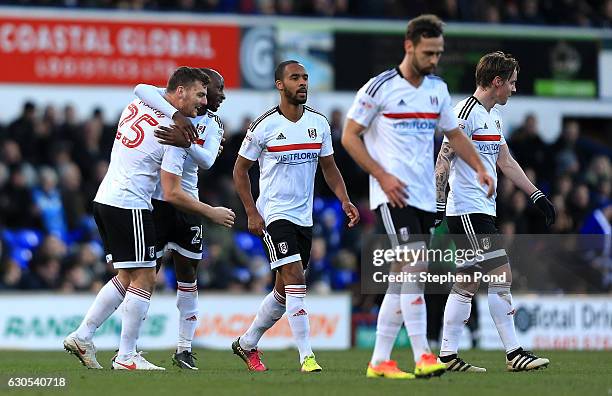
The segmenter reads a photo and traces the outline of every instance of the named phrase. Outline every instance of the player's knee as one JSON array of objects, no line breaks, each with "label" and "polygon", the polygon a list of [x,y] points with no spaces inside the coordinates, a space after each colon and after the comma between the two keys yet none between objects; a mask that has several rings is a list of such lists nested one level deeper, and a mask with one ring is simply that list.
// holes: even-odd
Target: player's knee
[{"label": "player's knee", "polygon": [[127,288],[130,284],[130,276],[129,272],[125,271],[126,270],[119,269],[116,277],[124,288],[124,290],[127,290]]},{"label": "player's knee", "polygon": [[293,263],[282,266],[280,270],[282,279],[284,285],[305,285],[305,278],[301,263],[297,262],[298,263]]},{"label": "player's knee", "polygon": [[181,266],[175,265],[175,274],[178,281],[190,283],[195,282],[197,273],[194,267],[190,265]]},{"label": "player's knee", "polygon": [[512,275],[509,263],[505,264],[490,271],[489,271],[488,275],[492,275],[496,277],[500,281],[497,283],[507,283],[511,284],[512,282]]},{"label": "player's knee", "polygon": [[472,281],[470,282],[465,281],[461,282],[456,282],[453,286],[451,292],[453,292],[462,295],[469,295],[470,298],[475,294],[478,289],[480,282],[478,281]]},{"label": "player's knee", "polygon": [[137,270],[130,273],[130,284],[136,287],[147,291],[152,292],[154,288],[156,276],[155,267],[150,268],[141,268]]},{"label": "player's knee", "polygon": [[490,282],[489,284],[488,291],[489,293],[502,294],[509,294],[511,289],[511,283],[509,282]]}]

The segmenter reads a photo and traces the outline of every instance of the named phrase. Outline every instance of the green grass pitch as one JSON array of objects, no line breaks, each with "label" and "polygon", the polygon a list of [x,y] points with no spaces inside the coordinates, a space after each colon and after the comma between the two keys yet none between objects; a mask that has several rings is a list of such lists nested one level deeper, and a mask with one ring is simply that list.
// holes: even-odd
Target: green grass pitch
[{"label": "green grass pitch", "polygon": [[[537,351],[541,355],[550,358],[552,364],[546,369],[532,372],[514,373],[506,372],[503,352],[467,351],[462,355],[466,361],[486,367],[489,371],[483,374],[467,373],[448,373],[437,379],[403,381],[365,378],[365,370],[371,351],[354,349],[347,351],[318,351],[317,359],[324,369],[322,373],[304,374],[299,372],[297,352],[292,350],[264,352],[263,360],[270,370],[264,373],[249,373],[242,361],[229,351],[197,350],[199,371],[183,371],[171,365],[170,352],[156,351],[145,355],[151,361],[168,369],[164,372],[114,372],[109,369],[112,352],[98,352],[98,358],[105,370],[87,370],[72,356],[63,352],[0,351],[0,395],[34,394],[91,395],[167,395],[171,396],[190,395],[308,395],[313,396],[336,395],[453,395],[556,395],[612,395],[612,353],[606,352]],[[9,388],[6,383],[10,377],[64,377],[68,381],[66,388]],[[410,350],[396,350],[394,355],[402,369],[412,368]]]}]

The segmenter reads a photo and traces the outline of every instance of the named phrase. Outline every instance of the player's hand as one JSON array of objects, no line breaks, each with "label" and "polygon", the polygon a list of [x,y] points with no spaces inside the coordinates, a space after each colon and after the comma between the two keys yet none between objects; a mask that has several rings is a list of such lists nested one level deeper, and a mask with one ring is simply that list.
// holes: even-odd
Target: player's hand
[{"label": "player's hand", "polygon": [[187,137],[190,142],[193,143],[198,139],[198,134],[193,124],[190,119],[185,116],[178,111],[176,111],[172,118],[175,124],[181,128],[187,133]]},{"label": "player's hand", "polygon": [[234,224],[235,217],[235,213],[231,209],[223,207],[213,207],[211,213],[209,217],[212,221],[218,224],[231,228]]},{"label": "player's hand", "polygon": [[553,204],[548,199],[540,190],[537,190],[531,194],[530,198],[533,203],[540,211],[545,216],[546,220],[546,226],[549,227],[555,223],[556,217],[556,212]]},{"label": "player's hand", "polygon": [[377,179],[382,189],[388,198],[392,207],[398,207],[402,208],[406,206],[408,197],[406,190],[407,185],[402,181],[390,173],[385,172],[381,175]]},{"label": "player's hand", "polygon": [[353,227],[358,223],[360,219],[360,215],[358,209],[349,201],[347,201],[342,203],[342,208],[345,213],[349,219],[350,221],[348,225],[349,229]]},{"label": "player's hand", "polygon": [[171,125],[170,127],[162,126],[155,130],[154,134],[160,144],[166,145],[170,145],[178,147],[187,148],[191,146],[191,142],[189,139],[188,132],[182,128],[176,125]]},{"label": "player's hand", "polygon": [[265,225],[264,219],[262,217],[259,213],[260,212],[255,212],[255,213],[248,215],[248,228],[251,233],[258,236],[262,236],[263,234],[264,229]]},{"label": "player's hand", "polygon": [[495,187],[493,178],[484,170],[483,170],[479,172],[478,171],[477,178],[479,183],[483,186],[487,186],[487,197],[490,198],[493,194],[495,190]]},{"label": "player's hand", "polygon": [[217,159],[220,156],[224,148],[223,145],[224,141],[225,143],[226,138],[224,137],[222,137],[221,143],[218,150]]},{"label": "player's hand", "polygon": [[442,224],[443,220],[444,220],[445,212],[446,202],[437,202],[436,205],[436,215],[434,223],[434,227],[437,227]]}]

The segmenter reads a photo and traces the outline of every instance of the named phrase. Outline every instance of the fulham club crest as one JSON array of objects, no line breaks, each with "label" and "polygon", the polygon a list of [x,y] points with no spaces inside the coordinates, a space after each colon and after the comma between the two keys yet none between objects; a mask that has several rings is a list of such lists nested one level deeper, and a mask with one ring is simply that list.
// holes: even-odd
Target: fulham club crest
[{"label": "fulham club crest", "polygon": [[280,242],[279,244],[278,242],[278,247],[281,254],[287,254],[288,250],[288,243],[286,242]]},{"label": "fulham club crest", "polygon": [[308,130],[308,134],[311,139],[316,139],[317,135],[316,129],[314,128],[309,128]]}]

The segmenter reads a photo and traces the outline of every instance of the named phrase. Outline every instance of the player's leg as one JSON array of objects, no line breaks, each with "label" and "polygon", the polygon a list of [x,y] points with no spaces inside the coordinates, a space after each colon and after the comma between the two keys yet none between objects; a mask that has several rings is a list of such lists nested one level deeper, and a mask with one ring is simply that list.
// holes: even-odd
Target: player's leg
[{"label": "player's leg", "polygon": [[[411,379],[415,376],[399,369],[396,362],[391,359],[391,354],[394,343],[398,333],[403,323],[402,311],[400,302],[402,286],[401,282],[390,282],[387,287],[378,315],[377,320],[375,344],[370,362],[366,371],[367,378]],[[394,223],[390,220],[388,208],[384,204],[377,208],[376,212],[378,219],[378,223],[383,232],[388,235],[390,242],[389,247],[396,247],[399,243]],[[399,274],[402,270],[402,263],[392,262],[390,268],[390,275]]]},{"label": "player's leg", "polygon": [[172,251],[177,285],[177,296],[176,305],[179,311],[179,319],[177,348],[172,358],[174,364],[181,368],[196,370],[195,359],[192,350],[192,343],[199,320],[197,274],[198,262],[202,259],[203,245],[203,226],[201,217],[185,213],[173,208],[174,230],[168,237],[168,249]]},{"label": "player's leg", "polygon": [[[468,364],[458,356],[458,347],[463,329],[470,316],[473,297],[479,286],[479,282],[473,280],[473,266],[478,263],[474,262],[469,265],[459,265],[458,274],[468,275],[472,278],[463,282],[456,282],[453,286],[445,306],[443,325],[443,334],[439,360],[445,364],[448,371],[471,372],[486,372],[486,369]],[[448,231],[454,236],[457,252],[464,251],[459,255],[465,258],[465,252],[474,251],[478,248],[474,239],[468,236],[469,229],[466,229],[466,224],[460,216],[447,216]]]},{"label": "player's leg", "polygon": [[479,287],[479,282],[456,282],[453,286],[445,307],[443,325],[443,334],[439,359],[446,367],[447,371],[472,372],[486,372],[485,368],[480,367],[467,363],[458,356],[458,345],[465,325],[469,319],[473,297]]},{"label": "player's leg", "polygon": [[436,357],[431,351],[427,338],[427,311],[424,293],[425,289],[425,283],[421,277],[428,272],[428,263],[425,255],[426,241],[435,220],[435,214],[426,212],[409,206],[404,208],[391,208],[385,204],[384,211],[391,228],[395,230],[399,244],[402,248],[406,248],[413,252],[412,259],[402,262],[402,271],[412,276],[403,283],[400,298],[400,304],[405,326],[410,339],[415,365],[415,376],[422,377],[437,376],[443,374],[445,366],[439,363]]},{"label": "player's leg", "polygon": [[179,311],[179,323],[177,347],[176,352],[173,357],[174,364],[182,368],[197,370],[192,351],[192,343],[199,320],[198,296],[197,275],[197,267],[200,260],[183,256],[174,250],[173,257],[177,282],[177,296],[176,305]]},{"label": "player's leg", "polygon": [[125,296],[126,285],[129,285],[129,275],[120,272],[115,276],[101,288],[77,330],[68,335],[63,341],[64,349],[70,352],[78,358],[85,367],[95,369],[101,369],[102,367],[96,359],[96,349],[92,339],[95,332],[117,309],[123,301]]},{"label": "player's leg", "polygon": [[[126,290],[129,284],[129,277],[127,273],[121,271],[101,288],[77,330],[66,337],[63,342],[64,348],[75,356],[88,368],[99,369],[103,367],[97,362],[95,345],[93,343],[92,339],[95,332],[116,310],[123,301],[125,296]],[[108,263],[111,263],[113,259],[109,242],[108,235],[109,231],[105,225],[105,219],[112,222],[116,214],[112,209],[104,205],[94,203],[94,217],[102,239]]]},{"label": "player's leg", "polygon": [[123,301],[125,297],[126,290],[129,285],[129,276],[120,271],[116,275],[101,288],[96,297],[93,304],[90,307],[79,327],[76,331],[76,335],[80,340],[91,341],[96,330],[113,314]]},{"label": "player's leg", "polygon": [[154,261],[151,261],[152,267],[137,267],[126,269],[130,277],[130,285],[127,290],[122,319],[122,327],[118,353],[112,364],[112,369],[127,370],[164,370],[163,368],[155,366],[143,358],[140,352],[136,352],[136,346],[142,325],[146,317],[150,304],[151,293],[154,287],[156,275]]},{"label": "player's leg", "polygon": [[[275,324],[282,316],[286,309],[286,300],[283,280],[276,268],[289,260],[294,260],[299,257],[294,230],[291,223],[285,220],[280,220],[274,222],[267,227],[262,238],[263,244],[275,276],[275,284],[273,290],[264,299],[260,305],[254,320],[246,332],[235,340],[232,344],[232,351],[243,360],[250,371],[265,371],[266,367],[261,360],[260,352],[257,346],[259,341],[265,332]],[[293,241],[291,245],[293,250],[290,250],[289,238]]]},{"label": "player's leg", "polygon": [[284,291],[286,299],[286,309],[287,317],[294,339],[298,348],[303,371],[311,372],[314,371],[322,371],[318,366],[313,369],[309,368],[311,359],[315,359],[310,342],[310,327],[307,309],[304,301],[306,293],[306,286],[303,268],[301,260],[289,263],[283,265],[278,269],[284,286]]},{"label": "player's leg", "polygon": [[508,371],[527,371],[547,367],[549,363],[549,359],[536,356],[532,352],[524,350],[521,346],[516,335],[513,318],[515,311],[512,301],[511,289],[512,277],[509,263],[494,269],[489,272],[490,275],[504,276],[506,282],[489,282],[488,295],[489,310],[506,351],[506,365]]},{"label": "player's leg", "polygon": [[[303,334],[304,339],[302,347],[298,344],[300,351],[300,356],[304,355],[305,357],[300,359],[302,362],[301,372],[318,372],[323,371],[321,367],[316,361],[315,356],[312,352],[310,344],[310,325],[304,300],[306,291],[305,272],[309,263],[312,244],[312,227],[305,227],[293,225],[297,241],[297,246],[300,258],[300,264],[297,269],[301,268],[301,278],[293,278],[293,281],[303,281],[303,285],[304,289],[304,297],[299,297],[298,303],[303,306],[289,309],[290,303],[286,303],[287,309],[287,316],[297,342],[296,329],[298,334]],[[285,298],[292,297],[289,291],[287,280],[283,278],[285,286]],[[306,324],[303,328],[305,329],[303,333],[300,331],[302,322]],[[289,311],[296,312],[290,315]],[[298,315],[303,312],[307,315]]]},{"label": "player's leg", "polygon": [[[246,332],[233,342],[232,347],[234,353],[243,359],[250,371],[266,371],[267,369],[261,360],[260,353],[257,345],[264,333],[269,329],[281,318],[285,311],[285,305],[284,286],[282,280],[277,271],[274,271],[275,277],[275,282],[273,290],[264,299],[260,305],[254,320]],[[277,290],[283,290],[282,294]]]},{"label": "player's leg", "polygon": [[117,249],[117,254],[113,253],[114,260],[113,264],[116,269],[120,269],[129,274],[130,281],[123,304],[122,327],[118,354],[112,363],[112,368],[122,370],[163,370],[144,359],[140,353],[136,351],[136,345],[143,322],[149,309],[151,295],[155,284],[156,266],[155,231],[152,214],[149,210],[139,209],[125,210],[121,224],[130,223],[129,232],[124,228],[123,232],[113,236]]},{"label": "player's leg", "polygon": [[284,294],[284,286],[281,277],[276,270],[274,273],[275,277],[274,288],[264,299],[260,305],[255,318],[251,325],[248,329],[239,339],[240,346],[244,349],[249,351],[256,350],[259,341],[265,332],[273,326],[282,316],[285,312],[285,304],[286,300]]},{"label": "player's leg", "polygon": [[547,359],[539,358],[521,348],[514,327],[513,315],[515,311],[512,302],[512,298],[510,290],[512,281],[512,275],[503,242],[495,224],[495,219],[489,215],[478,213],[459,216],[466,236],[471,243],[473,249],[482,253],[478,261],[479,271],[493,275],[498,276],[500,280],[489,282],[488,293],[489,310],[506,351],[507,370],[516,371],[527,370],[545,366],[549,363]]}]

